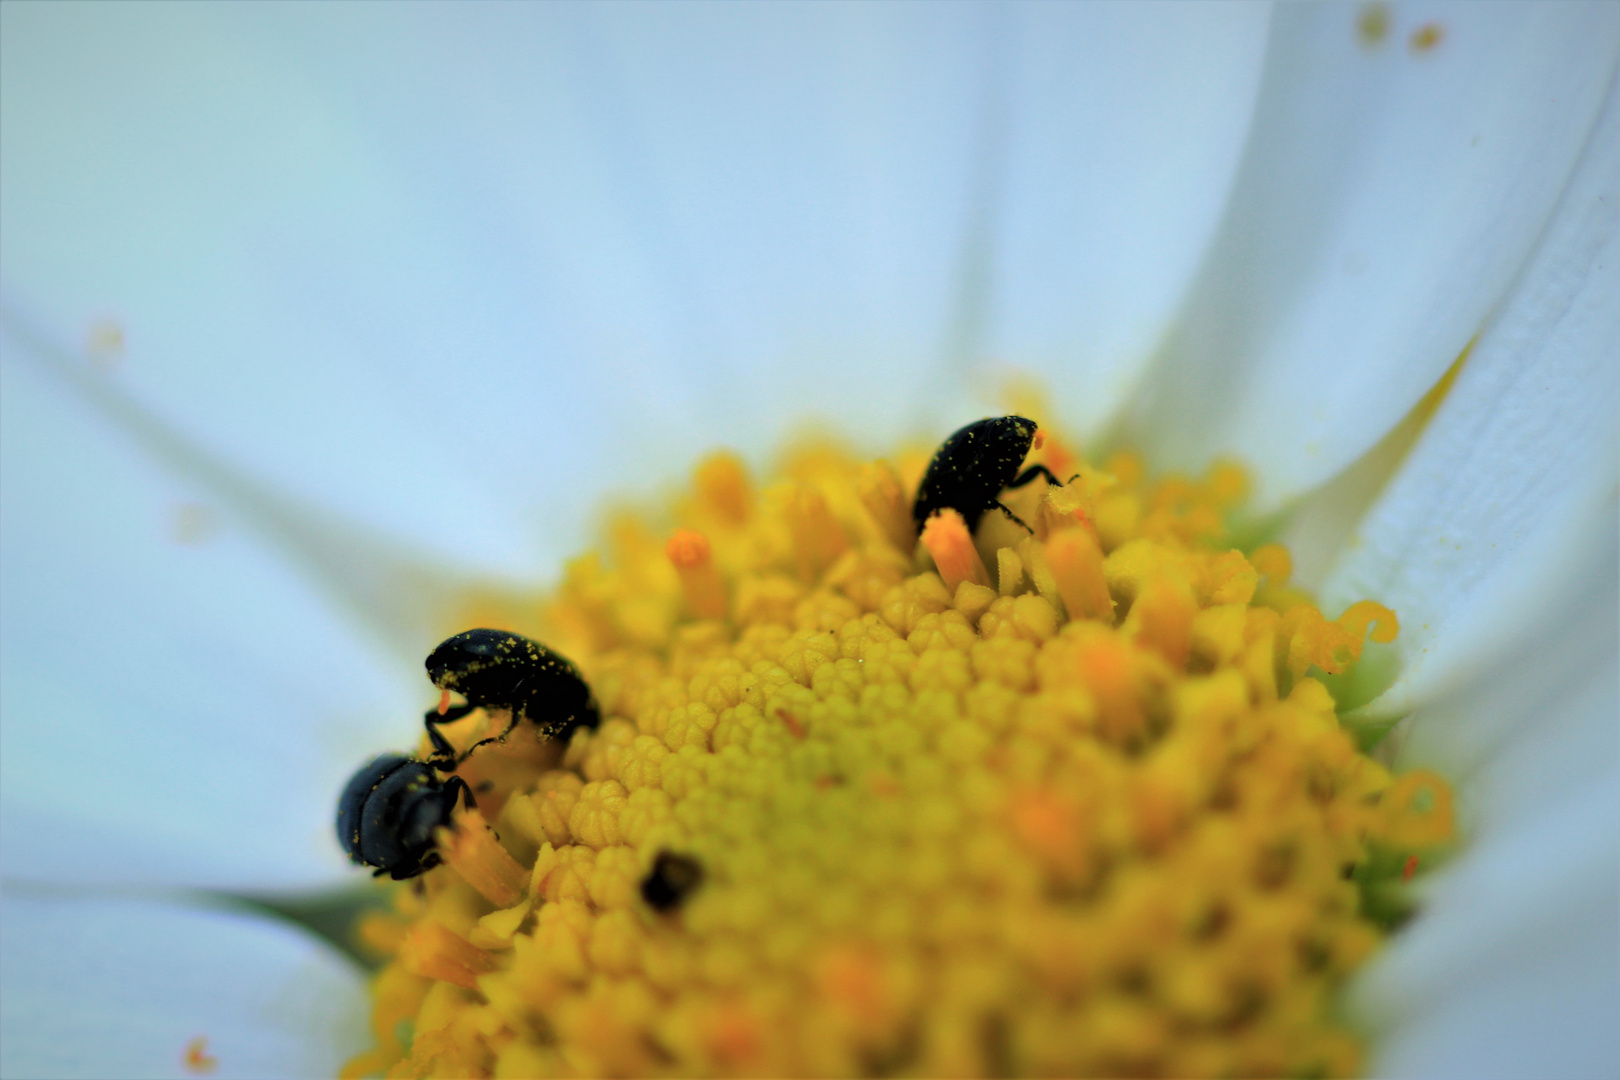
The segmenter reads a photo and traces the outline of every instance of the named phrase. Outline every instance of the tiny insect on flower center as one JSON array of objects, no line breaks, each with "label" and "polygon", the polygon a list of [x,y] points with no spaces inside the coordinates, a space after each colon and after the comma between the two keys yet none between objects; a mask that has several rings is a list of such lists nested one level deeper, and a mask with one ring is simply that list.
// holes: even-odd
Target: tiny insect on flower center
[{"label": "tiny insect on flower center", "polygon": [[1336,1020],[1332,995],[1401,914],[1406,880],[1445,852],[1455,833],[1449,787],[1433,773],[1394,775],[1359,749],[1324,682],[1397,633],[1396,614],[1370,600],[1329,615],[1290,583],[1291,559],[1277,544],[1233,540],[1247,483],[1241,470],[1221,464],[1200,477],[1151,477],[1129,452],[1089,465],[1058,432],[1044,428],[1028,441],[1032,481],[990,500],[1008,511],[912,513],[929,450],[864,463],[828,445],[800,450],[759,490],[734,456],[708,458],[669,511],[618,516],[602,551],[577,559],[543,608],[485,598],[466,624],[508,626],[572,657],[600,703],[601,726],[572,730],[562,754],[534,754],[526,727],[457,766],[478,800],[438,834],[444,863],[396,890],[393,914],[372,917],[361,936],[388,958],[374,984],[376,1048],[349,1064],[348,1075],[1347,1074],[1360,1065],[1360,1042]]}]

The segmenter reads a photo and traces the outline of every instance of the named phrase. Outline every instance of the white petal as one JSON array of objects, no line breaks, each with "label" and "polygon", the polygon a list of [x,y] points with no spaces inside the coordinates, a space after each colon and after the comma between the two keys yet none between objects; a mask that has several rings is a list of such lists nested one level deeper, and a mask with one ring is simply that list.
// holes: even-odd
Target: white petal
[{"label": "white petal", "polygon": [[[913,418],[876,389],[888,375],[867,361],[886,349],[908,358],[906,400],[940,408],[933,368],[978,146],[963,119],[982,114],[983,28],[1000,14],[889,9],[737,9],[719,22],[650,10],[499,8],[449,19],[440,9],[5,8],[3,203],[10,330],[6,337],[5,827],[12,872],[55,880],[151,880],[238,887],[327,881],[344,871],[329,837],[332,795],[364,755],[409,741],[420,671],[389,672],[262,541],[286,541],[287,516],[257,500],[260,537],[240,532],[241,479],[194,465],[235,461],[270,482],[490,566],[554,567],[596,502],[592,481],[686,467],[697,447],[716,441],[774,441],[787,418],[834,403],[879,435]],[[1135,137],[1136,174],[1174,173],[1149,161],[1159,139],[1210,126],[1198,158],[1216,168],[1244,99],[1242,27],[1219,38],[1079,10],[1096,64],[1120,43],[1154,43],[1162,68],[1198,68],[1200,106],[1180,117],[1150,88],[1108,120]],[[110,430],[106,394],[78,387],[100,418],[39,381],[39,358],[105,313],[119,315],[130,344],[109,379],[211,450],[165,476]],[[163,540],[176,505],[194,503],[230,524],[202,550]],[[1044,54],[1018,100],[1053,91],[1052,58]],[[329,565],[314,576],[341,602],[350,583]],[[1038,158],[1013,204],[1053,162]],[[548,528],[525,545],[523,513]],[[1198,214],[1167,217],[1175,233]]]},{"label": "white petal", "polygon": [[100,314],[121,317],[130,342],[126,378],[188,433],[268,479],[403,536],[419,536],[482,566],[535,573],[578,547],[600,484],[653,483],[715,444],[774,445],[783,425],[821,411],[885,440],[914,419],[895,400],[940,408],[936,371],[969,186],[984,44],[982,13],[968,8],[835,7],[636,8],[496,4],[473,13],[437,7],[6,8],[3,272],[13,300],[39,324],[70,336]]},{"label": "white petal", "polygon": [[[1260,505],[1272,507],[1311,489],[1368,450],[1438,379],[1497,305],[1540,235],[1591,130],[1620,56],[1620,9],[1613,5],[1417,5],[1392,7],[1388,35],[1375,47],[1358,41],[1359,8],[1331,5],[1279,5],[1255,125],[1225,221],[1135,424],[1168,464],[1195,468],[1217,452],[1234,454],[1257,469]],[[1429,22],[1443,29],[1437,45],[1414,49],[1411,36]]]},{"label": "white petal", "polygon": [[182,1060],[192,1039],[206,1037],[205,1053],[217,1060],[216,1078],[327,1077],[367,1044],[365,988],[360,973],[330,949],[290,926],[224,912],[133,900],[41,899],[6,893],[0,907],[0,1074],[21,1078],[194,1077]]},{"label": "white petal", "polygon": [[[349,876],[331,830],[336,796],[351,770],[383,748],[409,746],[433,693],[423,673],[369,646],[351,613],[317,592],[283,557],[249,534],[204,491],[161,470],[32,365],[13,361],[9,349],[0,374],[0,583],[6,601],[0,609],[0,791],[6,872],[32,880],[141,882],[246,887],[315,885]],[[176,515],[191,515],[192,544],[175,537]]]},{"label": "white petal", "polygon": [[1523,573],[1508,573],[1480,617],[1499,620],[1493,650],[1477,653],[1410,717],[1400,764],[1437,768],[1457,783],[1465,851],[1426,891],[1424,912],[1367,971],[1352,995],[1356,1014],[1377,1033],[1374,1075],[1425,1077],[1608,1077],[1620,1073],[1620,1041],[1612,1018],[1620,996],[1620,942],[1615,931],[1620,865],[1620,635],[1620,540],[1612,491],[1591,498],[1583,514],[1563,517],[1569,536],[1541,536],[1538,543],[1519,547]]},{"label": "white petal", "polygon": [[1362,592],[1390,603],[1401,613],[1405,671],[1391,690],[1364,710],[1371,716],[1397,716],[1411,709],[1399,762],[1437,768],[1457,783],[1466,851],[1429,891],[1426,913],[1369,972],[1355,996],[1362,1014],[1381,1030],[1379,1075],[1483,1077],[1612,1076],[1620,1071],[1620,1043],[1612,1020],[1620,979],[1615,913],[1620,902],[1620,610],[1620,528],[1615,437],[1620,329],[1616,188],[1620,168],[1620,96],[1612,93],[1596,133],[1508,307],[1481,336],[1467,365],[1326,587],[1335,604]]},{"label": "white petal", "polygon": [[983,120],[985,155],[977,182],[984,191],[984,213],[971,223],[966,243],[982,242],[983,279],[965,277],[951,316],[963,359],[986,356],[1039,372],[1053,391],[1054,404],[1071,426],[1094,434],[1130,391],[1179,304],[1219,221],[1252,114],[1267,32],[1268,9],[1260,5],[1044,5],[1014,6],[1004,21],[1005,73],[990,102],[1003,102],[1006,115]]},{"label": "white petal", "polygon": [[1396,645],[1406,665],[1397,683],[1368,711],[1394,717],[1476,676],[1497,652],[1517,650],[1525,605],[1560,591],[1584,547],[1614,534],[1613,500],[1620,464],[1614,421],[1620,405],[1620,183],[1620,86],[1614,86],[1589,146],[1536,253],[1515,285],[1503,310],[1481,334],[1466,365],[1397,476],[1361,524],[1323,588],[1330,609],[1362,597],[1374,597],[1397,611],[1403,627]]},{"label": "white petal", "polygon": [[[1614,1023],[1614,1003],[1620,999],[1620,940],[1615,919],[1620,900],[1620,772],[1614,771],[1611,753],[1608,774],[1549,801],[1518,822],[1506,824],[1477,839],[1464,860],[1435,883],[1427,897],[1428,912],[1364,973],[1353,994],[1354,1013],[1377,1034],[1373,1075],[1397,1077],[1518,1078],[1605,1078],[1620,1074],[1620,1030]],[[1614,703],[1611,668],[1606,723],[1612,727]]]}]

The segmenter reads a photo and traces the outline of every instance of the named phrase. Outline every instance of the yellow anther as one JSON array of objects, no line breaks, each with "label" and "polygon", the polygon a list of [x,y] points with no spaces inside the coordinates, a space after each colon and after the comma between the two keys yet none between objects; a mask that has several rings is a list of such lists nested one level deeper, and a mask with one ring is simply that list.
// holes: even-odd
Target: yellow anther
[{"label": "yellow anther", "polygon": [[1224,509],[1241,502],[1248,494],[1251,487],[1246,469],[1232,462],[1217,462],[1210,467],[1203,480],[1203,487],[1217,506]]},{"label": "yellow anther", "polygon": [[1399,631],[1399,624],[1395,612],[1383,605],[1366,600],[1353,603],[1337,620],[1340,626],[1358,640],[1364,637],[1376,643],[1389,643],[1395,639]]},{"label": "yellow anther", "polygon": [[1257,571],[1266,577],[1268,584],[1275,586],[1286,584],[1293,574],[1292,558],[1287,549],[1279,544],[1264,544],[1255,549],[1249,556],[1249,561]]},{"label": "yellow anther", "polygon": [[753,508],[753,494],[744,465],[734,454],[719,452],[705,459],[695,470],[694,479],[695,494],[699,505],[721,521],[739,527],[747,523]]},{"label": "yellow anther", "polygon": [[1099,637],[1083,647],[1079,657],[1079,670],[1084,683],[1097,703],[1100,733],[1113,742],[1130,745],[1144,734],[1145,718],[1137,689],[1136,658],[1123,641],[1112,637]]},{"label": "yellow anther", "polygon": [[1205,560],[1199,592],[1200,601],[1207,604],[1249,603],[1254,596],[1259,578],[1258,572],[1239,551],[1228,551]]},{"label": "yellow anther", "polygon": [[861,467],[856,486],[860,501],[867,510],[883,535],[897,550],[909,554],[915,545],[916,531],[908,499],[898,474],[893,465],[886,461],[875,461]]},{"label": "yellow anther", "polygon": [[1338,623],[1329,621],[1313,605],[1301,604],[1289,610],[1283,617],[1280,634],[1287,643],[1287,669],[1297,678],[1313,666],[1331,674],[1341,673],[1360,656],[1363,640]]},{"label": "yellow anther", "polygon": [[1090,532],[1080,528],[1054,531],[1045,545],[1046,561],[1055,580],[1057,590],[1071,619],[1098,619],[1111,622],[1113,618],[1114,602],[1108,588],[1102,553]]},{"label": "yellow anther", "polygon": [[1036,536],[1026,536],[1018,545],[1019,555],[1030,583],[1034,585],[1037,594],[1049,604],[1056,615],[1062,602],[1057,579],[1047,559],[1044,546]]},{"label": "yellow anther", "polygon": [[803,483],[794,485],[786,507],[786,519],[791,536],[798,577],[806,583],[815,583],[820,576],[848,548],[848,538],[843,528],[833,516],[823,495],[812,486]]},{"label": "yellow anther", "polygon": [[476,989],[478,976],[494,970],[497,965],[494,956],[437,922],[426,919],[416,924],[405,937],[400,950],[400,959],[406,970],[427,978],[447,982],[470,989]]},{"label": "yellow anther", "polygon": [[962,515],[955,510],[946,509],[929,518],[922,531],[922,543],[929,552],[947,588],[952,591],[961,581],[969,581],[986,587],[990,587],[989,575],[975,547]]},{"label": "yellow anther", "polygon": [[666,544],[666,555],[679,576],[684,597],[690,611],[699,618],[718,619],[725,617],[726,605],[725,587],[713,559],[709,541],[702,533],[691,529],[677,529]]},{"label": "yellow anther", "polygon": [[469,934],[468,941],[478,948],[492,951],[501,950],[511,947],[513,937],[526,919],[531,909],[530,900],[524,900],[515,906],[498,910],[483,916]]},{"label": "yellow anther", "polygon": [[1398,777],[1380,800],[1374,835],[1388,845],[1401,850],[1419,850],[1449,844],[1455,839],[1455,815],[1451,789],[1444,779],[1429,770],[1414,770]]},{"label": "yellow anther", "polygon": [[518,903],[524,895],[528,875],[499,842],[478,809],[464,809],[457,812],[454,826],[436,830],[438,849],[445,861],[475,889],[497,907],[507,907]]},{"label": "yellow anther", "polygon": [[1191,652],[1193,620],[1198,610],[1190,589],[1183,583],[1170,576],[1151,578],[1135,601],[1124,629],[1142,644],[1155,650],[1176,670],[1184,669]]},{"label": "yellow anther", "polygon": [[1024,584],[1024,570],[1022,561],[1014,548],[1002,547],[997,550],[997,584],[1000,595],[1005,596],[1015,595]]}]

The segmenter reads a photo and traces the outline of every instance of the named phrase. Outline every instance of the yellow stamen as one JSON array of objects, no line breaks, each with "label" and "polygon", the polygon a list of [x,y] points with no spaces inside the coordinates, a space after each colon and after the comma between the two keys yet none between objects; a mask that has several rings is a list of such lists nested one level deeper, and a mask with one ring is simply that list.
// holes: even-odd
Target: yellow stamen
[{"label": "yellow stamen", "polygon": [[[1332,993],[1373,951],[1406,893],[1401,881],[1438,863],[1456,837],[1450,790],[1430,772],[1397,777],[1357,750],[1318,674],[1340,672],[1398,630],[1394,612],[1364,600],[1332,620],[1289,582],[1291,559],[1278,545],[1235,551],[1226,524],[1249,485],[1229,464],[1197,477],[1152,479],[1129,452],[1089,466],[1046,429],[1034,453],[1066,481],[1016,506],[1039,536],[1012,527],[980,530],[995,558],[994,586],[959,512],[936,514],[920,538],[936,569],[920,573],[909,503],[927,454],[871,465],[822,446],[796,455],[756,500],[735,457],[709,457],[669,516],[621,514],[602,552],[576,560],[529,632],[578,661],[600,700],[603,722],[545,757],[503,752],[504,771],[467,771],[503,839],[470,812],[437,839],[447,866],[429,871],[364,931],[370,947],[394,956],[374,982],[376,1049],[352,1061],[345,1075],[1344,1075],[1360,1067],[1360,1047],[1335,1017]],[[671,857],[702,870],[697,885],[674,900],[654,869]]]},{"label": "yellow stamen", "polygon": [[848,538],[843,528],[833,516],[823,495],[809,484],[797,484],[793,489],[787,508],[787,523],[790,531],[798,574],[801,580],[812,584],[848,547]]},{"label": "yellow stamen", "polygon": [[697,501],[701,508],[733,527],[739,527],[747,523],[753,510],[753,495],[744,466],[738,458],[728,453],[717,453],[705,459],[697,468],[694,478]]},{"label": "yellow stamen", "polygon": [[[1363,600],[1351,605],[1336,621],[1356,639],[1366,638],[1377,643],[1388,643],[1394,640],[1399,631],[1399,624],[1395,613],[1386,607],[1371,601]],[[1367,629],[1372,626],[1370,635]]]},{"label": "yellow stamen", "polygon": [[997,577],[999,593],[1004,596],[1015,596],[1024,582],[1024,571],[1022,562],[1015,549],[1003,547],[997,550]]},{"label": "yellow stamen", "polygon": [[1071,619],[1105,619],[1111,622],[1114,604],[1108,590],[1102,553],[1088,530],[1075,528],[1054,532],[1046,545],[1046,558],[1056,581],[1056,586]]},{"label": "yellow stamen", "polygon": [[888,461],[876,461],[863,466],[857,481],[857,489],[860,500],[870,514],[882,533],[896,549],[909,554],[915,543],[915,529],[908,500],[898,474]]},{"label": "yellow stamen", "polygon": [[666,546],[666,554],[679,575],[683,593],[689,610],[700,619],[722,619],[726,610],[725,586],[713,561],[709,541],[702,533],[691,529],[677,529]]},{"label": "yellow stamen", "polygon": [[1291,578],[1293,570],[1291,555],[1286,548],[1279,544],[1271,543],[1256,548],[1249,556],[1249,560],[1256,570],[1263,574],[1271,585],[1284,585]]},{"label": "yellow stamen", "polygon": [[437,922],[425,920],[416,924],[406,936],[400,948],[400,961],[406,970],[426,978],[447,982],[469,989],[476,989],[478,976],[496,969],[496,961],[491,954],[473,945],[464,938]]},{"label": "yellow stamen", "polygon": [[498,907],[510,907],[523,899],[529,875],[502,846],[477,808],[457,811],[455,826],[436,830],[437,847],[444,860],[481,894]]},{"label": "yellow stamen", "polygon": [[1428,849],[1447,844],[1455,839],[1455,818],[1451,788],[1440,776],[1428,770],[1415,770],[1401,776],[1383,795],[1374,829],[1376,837],[1401,850]]},{"label": "yellow stamen", "polygon": [[988,572],[973,544],[972,537],[961,514],[950,508],[933,515],[924,525],[921,538],[923,544],[930,554],[948,590],[954,590],[959,583],[966,581],[988,587],[990,583]]}]

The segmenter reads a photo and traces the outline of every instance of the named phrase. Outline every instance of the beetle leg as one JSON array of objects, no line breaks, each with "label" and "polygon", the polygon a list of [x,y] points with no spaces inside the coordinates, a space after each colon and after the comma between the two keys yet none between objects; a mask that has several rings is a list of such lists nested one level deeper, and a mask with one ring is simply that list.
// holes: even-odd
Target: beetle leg
[{"label": "beetle leg", "polygon": [[1054,486],[1063,486],[1063,482],[1058,480],[1045,465],[1036,463],[1029,466],[1006,486],[1010,489],[1015,489],[1026,485],[1034,480],[1038,476],[1044,476],[1048,483]]},{"label": "beetle leg", "polygon": [[993,504],[999,509],[1011,520],[1023,528],[1032,535],[1034,535],[1034,530],[1010,509],[998,500]]},{"label": "beetle leg", "polygon": [[468,758],[476,749],[491,743],[503,743],[516,727],[521,717],[517,709],[512,709],[511,717],[505,729],[498,735],[479,740],[455,758],[454,765],[458,766]]},{"label": "beetle leg", "polygon": [[429,765],[442,771],[452,771],[465,757],[459,759],[453,746],[438,729],[437,725],[457,721],[475,711],[476,707],[470,704],[452,706],[442,714],[436,709],[430,709],[424,715],[424,726],[434,751],[427,761]]},{"label": "beetle leg", "polygon": [[462,777],[453,776],[445,783],[444,792],[451,797],[451,803],[453,807],[457,793],[463,797],[466,809],[476,809],[476,803],[472,789]]}]

